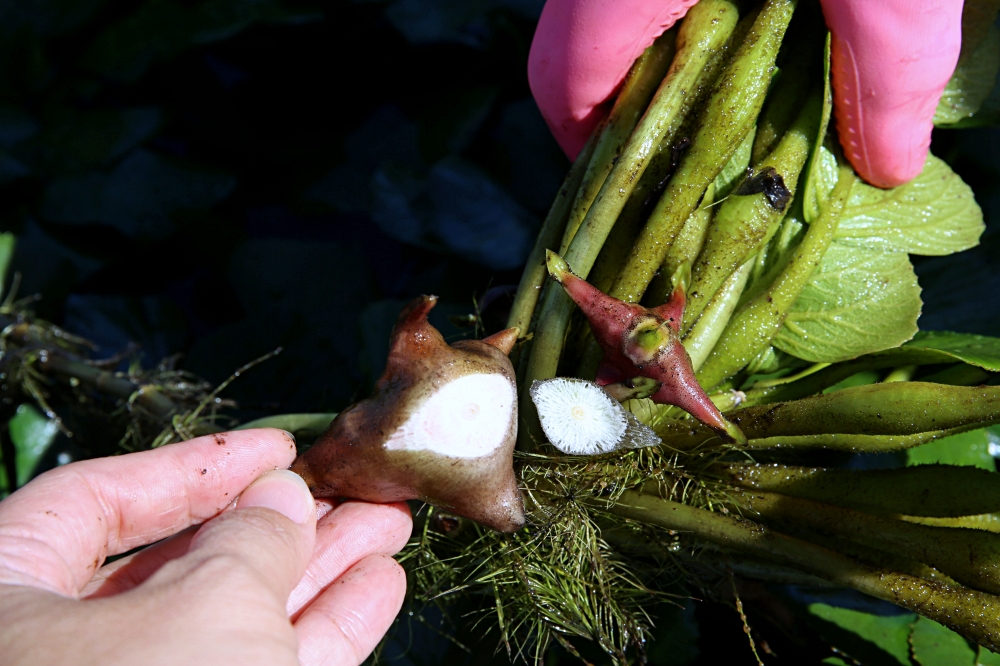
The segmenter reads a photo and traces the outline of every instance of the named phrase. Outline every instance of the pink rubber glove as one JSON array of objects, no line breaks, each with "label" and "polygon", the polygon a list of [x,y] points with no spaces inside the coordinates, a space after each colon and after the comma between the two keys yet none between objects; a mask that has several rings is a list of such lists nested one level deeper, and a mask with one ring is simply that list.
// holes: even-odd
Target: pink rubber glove
[{"label": "pink rubber glove", "polygon": [[[962,0],[822,0],[825,18],[834,36],[832,54],[835,112],[842,145],[855,170],[869,182],[885,188],[901,184],[920,174],[927,155],[934,112],[942,92],[954,70],[960,52]],[[661,34],[683,16],[695,0],[547,0],[529,53],[528,76],[532,92],[557,141],[570,158],[575,158],[595,126],[607,112],[633,60]]]}]

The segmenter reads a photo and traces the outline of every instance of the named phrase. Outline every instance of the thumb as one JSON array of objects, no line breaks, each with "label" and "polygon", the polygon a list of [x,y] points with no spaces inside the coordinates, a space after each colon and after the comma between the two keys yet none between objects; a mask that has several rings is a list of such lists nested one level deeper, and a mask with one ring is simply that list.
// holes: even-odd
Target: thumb
[{"label": "thumb", "polygon": [[835,96],[835,111],[841,144],[853,167],[867,182],[880,187],[893,187],[906,182],[922,172],[929,147],[934,114],[942,93],[954,71],[961,48],[961,30],[962,0],[879,0],[822,0],[824,16],[832,34],[832,74]]},{"label": "thumb", "polygon": [[284,608],[290,593],[299,582],[313,553],[316,528],[315,502],[302,478],[287,470],[275,470],[263,474],[242,493],[234,510],[225,512],[204,525],[194,537],[185,559],[192,568],[205,561],[220,564],[243,585],[247,579],[264,586]]}]

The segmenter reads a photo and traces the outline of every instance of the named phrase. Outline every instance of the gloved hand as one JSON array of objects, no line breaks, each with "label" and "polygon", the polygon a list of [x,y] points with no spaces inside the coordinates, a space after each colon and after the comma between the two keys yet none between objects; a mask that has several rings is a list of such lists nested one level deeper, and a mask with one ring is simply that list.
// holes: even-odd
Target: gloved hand
[{"label": "gloved hand", "polygon": [[[860,176],[874,185],[891,188],[918,176],[925,162],[935,110],[942,93],[955,68],[961,48],[962,0],[821,0],[825,19],[832,33],[832,66],[836,121],[844,152]],[[528,76],[532,92],[557,141],[571,159],[576,157],[589,135],[607,112],[633,61],[663,32],[680,19],[697,0],[547,0],[538,24],[529,56]]]}]

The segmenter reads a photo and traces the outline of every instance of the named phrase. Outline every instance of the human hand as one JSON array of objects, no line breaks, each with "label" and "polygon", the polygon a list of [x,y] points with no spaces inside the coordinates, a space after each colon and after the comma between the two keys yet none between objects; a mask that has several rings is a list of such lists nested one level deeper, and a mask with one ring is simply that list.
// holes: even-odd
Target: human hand
[{"label": "human hand", "polygon": [[[348,501],[337,506],[313,499],[301,478],[285,470],[295,456],[294,440],[281,430],[261,429],[213,435],[147,452],[71,464],[46,473],[0,503],[0,651],[4,664],[278,664],[358,664],[372,651],[400,608],[405,588],[405,574],[391,557],[408,539],[412,522],[405,504],[382,505]],[[168,537],[165,541],[101,567],[104,559]]]},{"label": "human hand", "polygon": [[[832,66],[836,118],[841,144],[854,169],[867,181],[882,188],[903,184],[920,173],[925,162],[936,106],[957,62],[961,46],[962,0],[881,0],[822,0],[824,16],[833,35]],[[528,74],[532,92],[555,137],[567,155],[574,159],[604,114],[634,60],[660,35],[684,15],[697,0],[547,0],[538,24],[529,56]]]}]

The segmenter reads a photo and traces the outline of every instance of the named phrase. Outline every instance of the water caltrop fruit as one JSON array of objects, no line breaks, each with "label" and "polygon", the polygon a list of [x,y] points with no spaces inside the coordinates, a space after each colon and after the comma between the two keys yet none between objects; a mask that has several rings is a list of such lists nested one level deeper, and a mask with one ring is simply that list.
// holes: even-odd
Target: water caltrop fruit
[{"label": "water caltrop fruit", "polygon": [[393,330],[387,366],[371,397],[343,410],[312,447],[298,457],[291,468],[304,478],[315,496],[351,498],[377,502],[417,499],[502,532],[516,532],[525,522],[522,500],[512,465],[517,426],[517,403],[514,370],[507,356],[517,338],[518,328],[507,329],[482,340],[464,340],[449,346],[426,317],[438,298],[422,295],[408,304],[400,314]]},{"label": "water caltrop fruit", "polygon": [[660,386],[650,397],[655,402],[680,407],[728,440],[745,445],[746,438],[737,426],[724,418],[696,380],[688,355],[680,339],[679,332],[685,306],[684,289],[676,289],[670,301],[656,308],[646,308],[637,304],[624,302],[606,295],[573,273],[567,263],[556,253],[548,251],[546,261],[549,272],[588,318],[594,336],[604,353],[596,378],[597,385],[615,384],[639,376],[655,380]]}]

